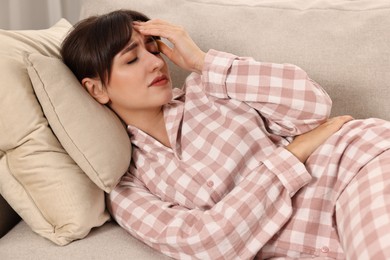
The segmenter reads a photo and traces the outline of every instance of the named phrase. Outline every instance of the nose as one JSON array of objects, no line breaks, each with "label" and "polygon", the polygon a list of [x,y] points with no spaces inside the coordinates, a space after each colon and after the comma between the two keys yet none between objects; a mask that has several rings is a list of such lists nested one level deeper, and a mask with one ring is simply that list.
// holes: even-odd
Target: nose
[{"label": "nose", "polygon": [[164,61],[160,55],[157,55],[146,50],[145,51],[146,59],[148,64],[147,65],[150,69],[151,71],[155,71],[161,69],[164,65],[165,64]]}]

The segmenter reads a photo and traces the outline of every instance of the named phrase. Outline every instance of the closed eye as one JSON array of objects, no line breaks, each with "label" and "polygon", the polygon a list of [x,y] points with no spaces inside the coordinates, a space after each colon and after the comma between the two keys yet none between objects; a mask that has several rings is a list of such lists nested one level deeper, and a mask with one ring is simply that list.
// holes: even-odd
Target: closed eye
[{"label": "closed eye", "polygon": [[138,59],[138,57],[137,57],[133,59],[128,62],[127,63],[127,64],[131,64],[135,63]]},{"label": "closed eye", "polygon": [[153,54],[155,55],[159,55],[160,53],[159,47],[157,42],[155,38],[153,37],[148,37],[145,42],[145,45],[148,51]]}]

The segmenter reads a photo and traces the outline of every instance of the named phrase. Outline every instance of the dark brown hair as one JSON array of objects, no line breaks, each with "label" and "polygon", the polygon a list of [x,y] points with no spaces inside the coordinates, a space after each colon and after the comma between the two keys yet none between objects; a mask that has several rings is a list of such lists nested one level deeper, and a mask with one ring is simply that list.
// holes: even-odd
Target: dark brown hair
[{"label": "dark brown hair", "polygon": [[113,60],[114,56],[118,53],[127,45],[131,38],[132,34],[132,21],[147,21],[150,19],[143,14],[132,10],[118,10],[102,15],[89,17],[77,23],[72,31],[67,35],[62,44],[60,53],[64,62],[72,71],[80,82],[83,78],[88,77],[93,78],[98,77],[102,81],[104,85],[109,82]]}]

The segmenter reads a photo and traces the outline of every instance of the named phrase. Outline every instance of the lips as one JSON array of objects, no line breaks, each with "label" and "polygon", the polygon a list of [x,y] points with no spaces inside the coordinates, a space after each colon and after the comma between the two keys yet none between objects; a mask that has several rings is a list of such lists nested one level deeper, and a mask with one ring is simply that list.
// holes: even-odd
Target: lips
[{"label": "lips", "polygon": [[160,86],[165,85],[168,81],[168,80],[167,76],[163,75],[161,76],[159,76],[154,79],[150,84],[149,86]]}]

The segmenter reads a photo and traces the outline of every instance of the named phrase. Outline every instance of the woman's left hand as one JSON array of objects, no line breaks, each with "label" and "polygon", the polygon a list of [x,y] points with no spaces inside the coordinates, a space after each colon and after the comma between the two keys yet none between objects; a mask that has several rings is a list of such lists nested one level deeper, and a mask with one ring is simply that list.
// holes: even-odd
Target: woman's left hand
[{"label": "woman's left hand", "polygon": [[205,54],[195,43],[188,34],[182,27],[168,23],[168,22],[158,19],[154,19],[146,22],[133,22],[134,29],[144,35],[159,36],[168,40],[173,44],[172,48],[161,41],[158,41],[160,51],[165,55],[173,62],[180,67],[186,70],[201,73],[203,66]]},{"label": "woman's left hand", "polygon": [[308,132],[294,138],[294,139],[290,144],[286,146],[286,149],[296,156],[300,161],[304,163],[311,154],[321,145],[333,134],[339,130],[344,124],[354,119],[348,115],[343,115],[345,116],[340,116],[329,119],[325,122],[314,129]]}]

